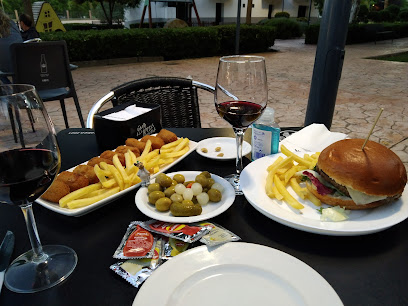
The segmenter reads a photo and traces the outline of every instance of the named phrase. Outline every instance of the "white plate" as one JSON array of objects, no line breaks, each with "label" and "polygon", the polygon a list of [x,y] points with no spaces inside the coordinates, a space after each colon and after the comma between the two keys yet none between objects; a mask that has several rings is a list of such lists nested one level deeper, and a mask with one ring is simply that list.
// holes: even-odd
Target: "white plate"
[{"label": "white plate", "polygon": [[[292,189],[288,187],[290,193],[306,207],[300,213],[296,212],[288,206],[285,202],[274,199],[270,199],[265,192],[265,184],[267,173],[266,168],[270,165],[280,156],[285,156],[282,154],[274,154],[276,155],[267,156],[253,162],[246,167],[241,174],[240,180],[243,192],[248,201],[253,207],[266,216],[280,223],[296,229],[319,234],[338,236],[344,236],[361,235],[373,233],[384,230],[405,220],[408,216],[408,188],[406,188],[401,198],[391,204],[372,209],[357,211],[350,211],[348,220],[340,222],[320,222],[320,214],[312,203],[308,201],[301,200]],[[330,206],[323,204],[323,208]]]},{"label": "white plate", "polygon": [[[140,183],[119,192],[111,196],[93,204],[83,207],[74,209],[62,208],[58,204],[39,198],[35,201],[45,207],[55,212],[68,216],[73,216],[78,217],[86,214],[92,211],[102,207],[129,192],[139,187]],[[170,164],[169,164],[164,167],[160,168],[159,172],[151,176],[151,179],[155,177],[160,173],[164,172],[182,160],[195,150],[197,146],[196,142],[189,140],[189,151],[182,156],[178,158]],[[72,171],[75,167],[71,168],[66,171]]]},{"label": "white plate", "polygon": [[214,248],[209,248],[205,246],[196,247],[177,256],[160,266],[146,281],[136,295],[133,306],[187,306],[191,305],[198,306],[215,305],[219,306],[280,305],[338,306],[343,304],[335,291],[323,277],[310,267],[301,261],[287,254],[272,248],[254,244],[235,242],[230,242]]},{"label": "white plate", "polygon": [[[212,159],[221,160],[225,160],[236,159],[236,153],[237,149],[236,144],[236,139],[229,137],[213,137],[215,138],[210,138],[203,140],[199,142],[196,149],[197,153],[205,157]],[[251,146],[247,141],[243,141],[242,152],[243,157],[251,152]],[[214,149],[221,146],[221,151],[217,152]],[[209,151],[206,153],[202,152],[203,147]],[[216,156],[220,153],[225,154],[222,157]]]},{"label": "white plate", "polygon": [[[228,209],[233,203],[235,199],[235,193],[232,185],[222,178],[211,173],[211,176],[216,182],[221,184],[224,188],[221,201],[216,203],[209,202],[208,204],[203,206],[202,214],[197,216],[185,217],[176,217],[171,214],[170,211],[166,212],[161,212],[155,209],[155,206],[148,202],[147,188],[145,187],[139,189],[135,197],[135,202],[138,209],[144,214],[154,219],[166,222],[179,223],[191,223],[209,219],[222,213]],[[186,171],[182,172],[169,173],[170,178],[177,174],[181,174],[185,176],[186,181],[194,180],[197,175],[201,173],[200,171]]]}]

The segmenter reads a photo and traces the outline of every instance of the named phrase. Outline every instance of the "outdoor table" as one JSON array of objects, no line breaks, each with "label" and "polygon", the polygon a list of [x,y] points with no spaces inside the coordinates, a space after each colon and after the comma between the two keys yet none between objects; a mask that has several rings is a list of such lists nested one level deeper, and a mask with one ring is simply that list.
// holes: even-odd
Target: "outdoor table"
[{"label": "outdoor table", "polygon": [[[320,235],[297,230],[280,224],[266,217],[253,208],[243,196],[237,196],[233,205],[225,212],[210,220],[223,226],[241,237],[243,242],[255,243],[277,249],[296,257],[314,269],[327,280],[337,293],[345,305],[408,305],[408,221],[403,222],[384,231],[369,235],[344,237]],[[127,227],[131,221],[151,219],[136,209],[134,198],[136,191],[134,190],[115,201],[81,217],[68,217],[49,210],[38,204],[34,204],[34,212],[42,244],[60,244],[68,246],[75,250],[78,256],[78,266],[69,278],[53,288],[33,294],[17,294],[3,287],[0,296],[0,305],[131,305],[138,290],[109,269],[110,265],[118,261],[112,257],[124,234]],[[92,129],[68,129],[61,131],[58,135],[62,158],[62,170],[68,169],[101,153]],[[16,206],[0,205],[0,238],[3,238],[7,230],[12,230],[17,238],[12,259],[31,248],[22,214]],[[218,161],[206,159],[193,151],[189,156],[168,171],[203,170],[222,176],[233,173],[236,161]],[[186,137],[195,141],[217,136],[234,136],[231,128],[194,129],[179,128],[171,130],[181,137]],[[209,304],[217,306],[217,301],[212,300],[209,293]],[[250,139],[250,132],[246,132],[246,141]],[[274,300],[271,295],[271,304],[280,304]],[[244,158],[245,165],[250,162],[249,158]]]}]

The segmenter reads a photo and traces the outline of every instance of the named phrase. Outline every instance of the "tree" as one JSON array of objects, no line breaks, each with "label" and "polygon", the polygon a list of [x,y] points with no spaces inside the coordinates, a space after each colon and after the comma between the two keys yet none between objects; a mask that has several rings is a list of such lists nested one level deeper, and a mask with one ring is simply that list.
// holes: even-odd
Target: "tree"
[{"label": "tree", "polygon": [[[130,7],[136,7],[140,5],[140,3],[144,0],[96,0],[100,5],[106,18],[108,24],[112,25],[113,21],[113,13],[115,8],[115,4],[119,4]],[[75,0],[76,3],[81,4],[82,4],[88,0]]]}]

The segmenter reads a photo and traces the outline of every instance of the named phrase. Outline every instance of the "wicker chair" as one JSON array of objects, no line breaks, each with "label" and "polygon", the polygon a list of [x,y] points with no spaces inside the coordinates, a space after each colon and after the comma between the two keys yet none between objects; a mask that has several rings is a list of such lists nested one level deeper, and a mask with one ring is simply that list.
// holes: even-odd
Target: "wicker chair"
[{"label": "wicker chair", "polygon": [[88,115],[86,127],[93,128],[93,117],[107,102],[111,102],[113,106],[129,102],[155,103],[161,106],[162,125],[164,128],[177,127],[190,127],[197,128],[201,127],[197,88],[199,88],[214,93],[215,89],[211,86],[185,78],[169,77],[151,77],[132,81],[113,88],[108,94],[103,97],[93,105]]}]

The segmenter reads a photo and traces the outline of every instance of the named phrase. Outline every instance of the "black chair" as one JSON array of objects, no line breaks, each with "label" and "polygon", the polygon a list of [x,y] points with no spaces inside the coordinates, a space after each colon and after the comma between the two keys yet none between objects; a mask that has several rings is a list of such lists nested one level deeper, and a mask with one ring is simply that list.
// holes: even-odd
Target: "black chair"
[{"label": "black chair", "polygon": [[161,105],[162,127],[166,128],[175,127],[190,127],[199,128],[201,125],[197,89],[199,88],[214,93],[214,87],[190,79],[173,77],[151,77],[132,81],[116,87],[94,104],[88,115],[87,122],[87,128],[93,128],[93,118],[95,114],[99,112],[103,105],[110,101],[114,106],[128,102],[138,103],[153,103]]},{"label": "black chair", "polygon": [[50,101],[59,100],[64,118],[66,128],[69,128],[64,99],[73,98],[82,128],[85,127],[80,106],[72,77],[68,55],[66,41],[52,41],[48,42],[27,43],[12,44],[11,49],[13,70],[14,72],[13,83],[18,84],[30,84],[35,86],[41,99],[45,102]]}]

